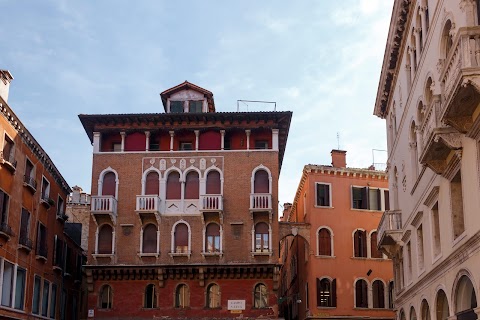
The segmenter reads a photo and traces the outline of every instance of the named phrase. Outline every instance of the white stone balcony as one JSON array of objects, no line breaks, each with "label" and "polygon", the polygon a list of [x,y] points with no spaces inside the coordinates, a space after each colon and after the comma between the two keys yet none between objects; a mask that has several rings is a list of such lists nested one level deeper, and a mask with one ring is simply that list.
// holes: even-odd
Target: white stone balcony
[{"label": "white stone balcony", "polygon": [[91,196],[91,213],[98,223],[102,217],[106,217],[110,219],[113,224],[116,224],[117,210],[117,199],[113,196],[110,195],[106,196]]},{"label": "white stone balcony", "polygon": [[200,196],[200,211],[203,212],[222,212],[223,210],[223,196],[221,195],[204,195]]},{"label": "white stone balcony", "polygon": [[264,211],[271,212],[272,210],[272,197],[271,193],[253,193],[255,194],[250,194],[250,210],[251,212],[260,211]]},{"label": "white stone balcony", "polygon": [[158,222],[160,219],[160,210],[161,200],[158,195],[137,195],[136,200],[136,211],[142,219],[152,215]]},{"label": "white stone balcony", "polygon": [[399,245],[401,240],[402,234],[402,218],[400,210],[392,210],[386,211],[383,214],[378,227],[378,245],[379,249],[383,249],[382,251],[386,252],[390,256],[391,251],[392,247],[395,247]]}]

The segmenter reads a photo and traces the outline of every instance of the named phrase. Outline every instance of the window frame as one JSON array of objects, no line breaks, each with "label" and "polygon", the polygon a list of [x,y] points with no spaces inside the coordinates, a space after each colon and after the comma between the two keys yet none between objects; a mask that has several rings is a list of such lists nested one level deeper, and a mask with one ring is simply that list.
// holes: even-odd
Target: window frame
[{"label": "window frame", "polygon": [[[185,101],[181,100],[169,100],[169,113],[185,113]],[[178,106],[176,105],[177,103],[178,105]]]},{"label": "window frame", "polygon": [[[350,190],[351,210],[368,211],[378,212],[382,212],[386,210],[386,203],[388,203],[388,207],[390,208],[390,201],[387,202],[386,198],[389,197],[389,189],[380,187],[361,186],[357,185],[351,185]],[[362,196],[362,202],[363,200],[363,194],[366,193],[366,200],[365,198],[366,203],[365,208],[359,208],[355,207],[354,189],[361,189],[360,192]],[[378,192],[378,200],[380,205],[378,210],[376,209],[371,209],[370,202],[370,191],[377,190]]]},{"label": "window frame", "polygon": [[[321,226],[317,229],[316,234],[316,244],[317,248],[316,249],[316,253],[317,257],[326,257],[330,258],[335,257],[334,252],[334,236],[333,231],[330,227],[326,226]],[[330,236],[330,255],[324,255],[320,254],[320,231],[324,229],[327,230],[329,232]]]},{"label": "window frame", "polygon": [[[220,309],[221,307],[221,294],[220,285],[214,282],[210,283],[209,283],[206,288],[206,308],[211,309]],[[212,292],[209,290],[213,287],[219,288],[217,293],[213,293],[217,295],[216,299],[217,305],[212,306],[212,302],[215,302],[215,299],[212,299]]]},{"label": "window frame", "polygon": [[[147,223],[141,227],[140,248],[140,254],[148,256],[149,255],[155,255],[155,256],[159,254],[159,239],[160,241],[159,230],[158,225],[157,225],[153,223],[149,222]],[[155,247],[155,251],[153,252],[145,252],[145,228],[151,225],[154,226],[156,230],[155,238],[156,240]]]},{"label": "window frame", "polygon": [[[204,100],[188,100],[188,113],[202,113],[203,111],[203,104]],[[193,107],[197,110],[192,111],[192,107]],[[199,108],[201,110],[198,110],[198,106]],[[194,103],[192,106],[192,102]],[[199,102],[199,106],[198,104]]]},{"label": "window frame", "polygon": [[[215,222],[210,222],[205,226],[204,231],[204,239],[203,253],[208,255],[223,254],[222,237],[223,239],[223,230],[221,225]],[[208,227],[213,224],[214,224],[218,226],[219,228],[219,232],[217,237],[217,235],[209,235],[208,232]],[[213,250],[209,250],[209,245],[208,247],[210,237],[213,237]],[[216,249],[215,241],[218,236],[218,249],[217,247]]]},{"label": "window frame", "polygon": [[[368,258],[368,243],[367,234],[366,230],[359,228],[358,228],[353,231],[352,235],[353,239],[353,258],[357,258],[364,259]],[[358,246],[359,244],[358,257],[356,254],[356,236],[357,232],[361,232],[364,236],[363,242],[361,248],[359,243]],[[362,254],[364,250],[364,255],[362,255]]]},{"label": "window frame", "polygon": [[190,289],[188,285],[184,283],[179,283],[175,289],[175,293],[174,306],[177,309],[185,309],[190,307]]},{"label": "window frame", "polygon": [[[366,279],[362,278],[357,278],[354,283],[354,308],[358,308],[363,309],[369,308],[370,299],[369,298],[369,283]],[[359,300],[358,302],[357,299],[357,283],[359,283],[360,282],[364,282],[365,284],[365,290],[362,286],[362,290],[361,297],[365,296],[366,300],[366,305],[362,303],[364,301],[360,301],[363,305],[359,306]]]},{"label": "window frame", "polygon": [[[272,229],[270,223],[263,221],[258,221],[253,225],[252,240],[252,253],[255,254],[272,254]],[[268,233],[257,233],[257,226],[262,223],[266,225],[268,229]],[[261,243],[260,249],[257,249],[257,234],[262,235],[260,238],[260,245]],[[265,240],[266,240],[268,246],[265,251]],[[265,239],[265,235],[267,236],[267,239]]]},{"label": "window frame", "polygon": [[[100,289],[99,291],[99,295],[98,308],[102,310],[111,310],[113,306],[113,289],[111,285],[109,284],[103,284]],[[106,307],[103,307],[103,296],[106,288],[108,288],[107,297],[107,302]]]},{"label": "window frame", "polygon": [[[316,304],[317,308],[336,308],[337,306],[336,284],[336,279],[333,279],[329,277],[323,277],[319,278],[316,278],[316,292],[317,302]],[[320,294],[322,289],[321,285],[323,281],[327,281],[329,286],[328,291],[329,289],[329,296],[327,297],[328,301],[327,301],[326,305],[321,305],[321,299]]]},{"label": "window frame", "polygon": [[[50,193],[51,185],[48,179],[43,175],[42,175],[41,194],[41,200],[48,202],[48,201],[50,197]],[[46,182],[46,185],[44,189],[44,186],[44,182]]]},{"label": "window frame", "polygon": [[[143,308],[146,309],[154,309],[158,308],[158,302],[157,304],[158,296],[156,286],[154,283],[148,283],[145,288],[144,293],[144,301]],[[151,299],[150,304],[147,298],[150,294],[151,295]],[[150,289],[148,288],[152,288],[152,292],[149,294],[148,290]]]},{"label": "window frame", "polygon": [[[258,283],[254,285],[253,298],[253,308],[256,309],[264,309],[269,308],[269,293],[267,285],[263,283]],[[263,297],[265,304],[263,307],[261,302]],[[266,291],[262,292],[261,287],[265,288],[265,290]],[[256,289],[258,288],[259,290]]]},{"label": "window frame", "polygon": [[[320,182],[315,182],[315,205],[313,205],[317,208],[331,208],[333,207],[332,202],[333,204],[332,197],[332,183]],[[329,204],[327,205],[320,205],[318,199],[319,201],[318,190],[319,190],[318,187],[319,185],[328,186],[328,200]]]}]

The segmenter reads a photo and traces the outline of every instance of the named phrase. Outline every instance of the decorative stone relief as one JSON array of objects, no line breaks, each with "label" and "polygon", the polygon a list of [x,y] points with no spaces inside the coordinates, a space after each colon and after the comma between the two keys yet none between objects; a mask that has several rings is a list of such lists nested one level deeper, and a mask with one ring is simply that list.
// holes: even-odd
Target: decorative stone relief
[{"label": "decorative stone relief", "polygon": [[160,170],[166,170],[166,161],[165,159],[161,159],[160,162]]},{"label": "decorative stone relief", "polygon": [[205,170],[206,168],[206,161],[203,157],[200,161],[200,168],[201,170]]},{"label": "decorative stone relief", "polygon": [[180,168],[181,170],[185,170],[186,166],[186,161],[185,159],[181,159],[180,162]]},{"label": "decorative stone relief", "polygon": [[404,176],[402,182],[403,191],[406,192],[407,185],[407,181],[406,176]]}]

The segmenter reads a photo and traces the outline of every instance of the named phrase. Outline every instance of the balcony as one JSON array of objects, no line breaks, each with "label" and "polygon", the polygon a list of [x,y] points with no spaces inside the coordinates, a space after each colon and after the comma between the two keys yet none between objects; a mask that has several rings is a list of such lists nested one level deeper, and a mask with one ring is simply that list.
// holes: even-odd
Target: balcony
[{"label": "balcony", "polygon": [[67,221],[69,217],[65,213],[64,211],[63,213],[63,208],[62,210],[57,212],[56,217],[56,218],[62,222],[63,222]]},{"label": "balcony", "polygon": [[253,212],[257,212],[262,211],[271,212],[272,210],[272,195],[269,193],[253,193],[255,194],[250,194],[250,211]]},{"label": "balcony", "polygon": [[48,253],[48,248],[45,243],[42,245],[37,243],[36,254],[36,259],[38,259],[42,260],[47,261]]},{"label": "balcony", "polygon": [[160,219],[160,198],[156,195],[137,195],[136,200],[136,211],[139,215],[142,220],[149,216],[153,216],[158,222]]},{"label": "balcony", "polygon": [[0,224],[0,237],[2,237],[6,240],[8,241],[14,234],[11,227],[5,222],[1,223]]},{"label": "balcony", "polygon": [[454,128],[460,132],[472,136],[480,136],[480,106],[479,108],[480,99],[480,26],[474,27],[469,27],[459,28],[451,50],[444,63],[440,79],[444,86],[445,103],[441,115],[441,120]]},{"label": "balcony", "polygon": [[221,195],[204,195],[200,196],[200,211],[203,212],[222,212],[223,210],[223,196]]},{"label": "balcony", "polygon": [[389,211],[385,211],[380,221],[378,228],[378,247],[388,255],[390,256],[396,249],[396,247],[400,245],[402,234],[402,218],[400,210],[391,210]]},{"label": "balcony", "polygon": [[101,222],[102,219],[108,219],[114,224],[116,224],[117,210],[117,199],[113,196],[110,195],[106,196],[91,196],[91,213],[95,220],[96,219],[97,223]]},{"label": "balcony", "polygon": [[9,154],[4,156],[4,154],[3,150],[1,151],[0,152],[0,163],[12,173],[14,173],[16,170],[17,162],[14,157],[14,154],[12,153]]},{"label": "balcony", "polygon": [[47,195],[42,195],[40,201],[40,202],[47,210],[56,203],[56,202]]},{"label": "balcony", "polygon": [[24,180],[23,185],[32,192],[32,194],[36,192],[37,187],[37,183],[34,177],[32,177],[28,175],[24,175]]},{"label": "balcony", "polygon": [[26,251],[28,253],[32,250],[33,246],[33,241],[26,236],[22,235],[20,235],[19,240],[20,249],[22,249]]},{"label": "balcony", "polygon": [[437,127],[432,130],[424,146],[424,149],[420,157],[420,162],[426,165],[436,173],[443,175],[448,171],[448,167],[457,162],[459,156],[458,152],[462,147],[461,142],[462,134],[452,127]]}]

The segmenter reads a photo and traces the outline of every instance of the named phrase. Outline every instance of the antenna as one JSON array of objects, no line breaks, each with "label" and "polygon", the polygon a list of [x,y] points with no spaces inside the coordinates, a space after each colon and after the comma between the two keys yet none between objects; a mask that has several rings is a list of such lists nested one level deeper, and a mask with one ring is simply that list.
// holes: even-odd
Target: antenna
[{"label": "antenna", "polygon": [[340,135],[338,131],[337,134],[337,142],[338,146],[337,150],[340,150]]}]

